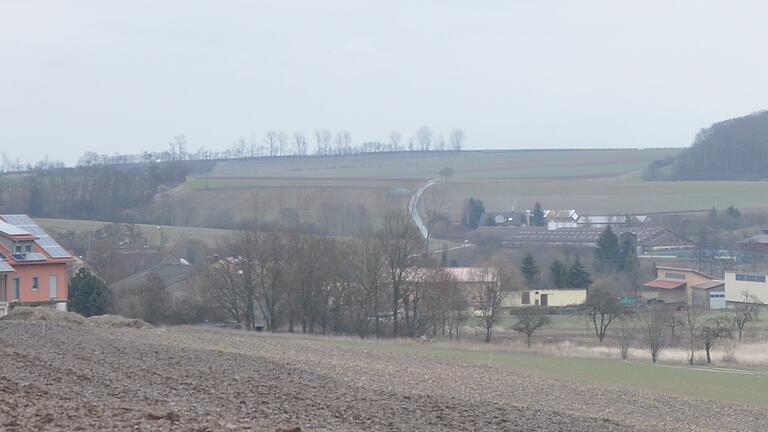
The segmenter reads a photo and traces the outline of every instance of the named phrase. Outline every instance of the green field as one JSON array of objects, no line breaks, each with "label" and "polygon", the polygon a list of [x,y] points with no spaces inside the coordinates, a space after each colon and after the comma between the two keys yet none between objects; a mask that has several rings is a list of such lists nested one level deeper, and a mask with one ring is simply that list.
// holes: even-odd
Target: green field
[{"label": "green field", "polygon": [[426,179],[436,177],[441,168],[452,167],[456,180],[595,177],[614,176],[643,170],[653,160],[676,154],[678,149],[620,149],[616,150],[507,150],[421,153],[417,152],[372,154],[368,155],[315,158],[292,158],[241,160],[218,163],[210,176],[239,177],[324,179],[332,178],[345,179]]},{"label": "green field", "polygon": [[522,353],[494,352],[457,348],[434,347],[427,345],[415,346],[384,342],[344,341],[317,339],[316,340],[351,348],[411,354],[419,356],[436,357],[493,366],[531,375],[592,384],[635,389],[700,399],[750,404],[768,408],[768,376],[760,374],[745,375],[723,371],[682,368],[644,363],[622,362],[609,360],[581,359]]},{"label": "green field", "polygon": [[[374,225],[379,224],[389,203],[405,204],[412,193],[428,179],[438,177],[438,172],[445,167],[453,168],[454,175],[431,190],[444,196],[444,210],[453,221],[460,220],[466,199],[471,197],[482,200],[488,213],[532,208],[537,201],[549,209],[575,209],[581,214],[640,214],[726,208],[733,205],[743,210],[768,210],[768,181],[647,182],[642,179],[642,171],[653,160],[676,154],[680,149],[622,149],[618,150],[509,150],[420,153],[412,152],[314,158],[282,157],[218,162],[208,175],[189,177],[185,183],[139,212],[166,215],[165,221],[171,225],[234,226],[239,222],[257,217],[267,220],[276,220],[284,208],[297,209],[301,213],[302,222],[327,227],[329,218],[351,223],[362,213]],[[346,235],[350,230],[336,229],[331,233]]]},{"label": "green field", "polygon": [[460,218],[465,200],[470,197],[482,199],[488,212],[498,212],[529,208],[539,201],[546,208],[573,208],[584,214],[636,214],[724,208],[733,205],[742,209],[768,209],[768,182],[754,181],[648,182],[641,179],[642,170],[653,160],[677,153],[678,149],[615,150],[483,151],[379,154],[318,158],[284,158],[229,161],[218,163],[209,176],[191,177],[177,198],[188,208],[195,202],[203,212],[231,211],[238,219],[249,213],[248,196],[258,193],[268,201],[296,202],[298,195],[322,196],[319,202],[336,202],[364,206],[376,221],[380,218],[384,201],[392,195],[406,196],[427,179],[437,177],[441,168],[452,167],[454,174],[447,183],[434,187],[445,196],[446,211],[455,220]]}]

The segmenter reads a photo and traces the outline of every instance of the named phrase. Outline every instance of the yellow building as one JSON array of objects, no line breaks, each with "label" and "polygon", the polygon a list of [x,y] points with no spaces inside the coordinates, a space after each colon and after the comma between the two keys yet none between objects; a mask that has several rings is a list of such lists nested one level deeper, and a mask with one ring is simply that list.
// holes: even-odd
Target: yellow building
[{"label": "yellow building", "polygon": [[742,303],[746,300],[750,302],[759,303],[764,303],[768,302],[768,275],[759,273],[729,272],[725,272],[725,298],[728,303]]},{"label": "yellow building", "polygon": [[587,294],[587,289],[538,289],[540,290],[518,291],[510,293],[506,298],[502,307],[507,308],[526,306],[543,306],[558,307],[580,305],[586,302]]}]

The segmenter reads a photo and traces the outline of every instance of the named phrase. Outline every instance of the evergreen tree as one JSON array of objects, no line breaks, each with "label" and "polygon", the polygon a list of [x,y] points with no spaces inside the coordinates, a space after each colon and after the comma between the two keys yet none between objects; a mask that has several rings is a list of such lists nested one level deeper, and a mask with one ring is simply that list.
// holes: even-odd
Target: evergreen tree
[{"label": "evergreen tree", "polygon": [[570,288],[584,289],[589,287],[593,281],[590,273],[586,269],[586,267],[582,264],[578,258],[568,271],[567,282],[567,286]]},{"label": "evergreen tree", "polygon": [[111,304],[111,294],[108,288],[104,282],[90,271],[87,267],[82,267],[71,280],[69,285],[68,302],[68,309],[87,317],[95,315],[102,315],[109,311]]},{"label": "evergreen tree", "polygon": [[599,238],[596,246],[594,250],[594,263],[596,271],[600,273],[608,273],[619,270],[622,266],[622,256],[618,238],[609,224]]},{"label": "evergreen tree", "polygon": [[636,241],[633,235],[627,234],[623,237],[621,244],[619,264],[618,270],[628,273],[632,273],[636,270],[638,265],[637,260],[636,245]]},{"label": "evergreen tree", "polygon": [[484,205],[482,201],[471,198],[465,203],[464,215],[462,219],[462,223],[466,226],[472,228],[476,228],[481,224],[482,218],[485,213]]},{"label": "evergreen tree", "polygon": [[524,277],[529,288],[533,287],[539,274],[539,269],[535,259],[529,252],[524,258],[521,267],[521,271]]},{"label": "evergreen tree", "polygon": [[568,283],[568,268],[563,262],[559,260],[555,260],[550,266],[550,270],[553,282],[556,288],[563,288],[567,287]]},{"label": "evergreen tree", "polygon": [[532,210],[530,222],[531,226],[545,226],[546,222],[544,212],[539,202],[536,202],[533,210]]}]

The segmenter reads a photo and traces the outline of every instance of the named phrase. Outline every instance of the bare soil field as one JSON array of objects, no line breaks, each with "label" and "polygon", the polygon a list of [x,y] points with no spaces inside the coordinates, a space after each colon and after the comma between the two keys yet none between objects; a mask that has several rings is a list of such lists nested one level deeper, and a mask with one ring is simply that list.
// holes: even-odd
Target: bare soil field
[{"label": "bare soil field", "polygon": [[504,431],[768,431],[768,411],[751,406],[690,400],[677,397],[538,378],[498,368],[445,359],[340,346],[306,338],[205,328],[125,329],[1,321],[0,326],[0,429],[13,431],[78,430],[157,430],[212,431],[216,430],[389,431],[499,430]]}]

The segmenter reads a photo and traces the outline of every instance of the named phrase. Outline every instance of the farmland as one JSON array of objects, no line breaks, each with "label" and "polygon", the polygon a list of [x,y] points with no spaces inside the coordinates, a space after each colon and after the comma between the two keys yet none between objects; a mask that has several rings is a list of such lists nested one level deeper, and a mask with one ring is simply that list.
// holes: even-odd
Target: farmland
[{"label": "farmland", "polygon": [[323,431],[382,430],[625,431],[759,431],[767,428],[765,378],[663,368],[650,365],[589,360],[558,359],[549,356],[496,352],[489,363],[489,351],[451,347],[407,344],[400,342],[364,342],[338,338],[277,335],[197,327],[176,327],[156,329],[119,329],[1,321],[0,326],[0,422],[7,431],[76,429],[83,430],[290,430]]},{"label": "farmland", "polygon": [[[241,219],[253,213],[253,197],[259,195],[264,202],[291,205],[306,196],[313,196],[316,202],[352,204],[364,207],[375,222],[380,219],[385,201],[404,197],[429,178],[437,177],[441,169],[450,167],[454,173],[446,182],[435,187],[445,198],[446,211],[454,219],[459,219],[465,198],[480,198],[489,212],[532,207],[536,201],[548,208],[576,208],[583,213],[600,214],[648,213],[723,208],[732,205],[745,209],[768,209],[762,197],[768,194],[768,182],[748,181],[651,182],[641,179],[642,170],[653,160],[676,154],[677,149],[658,149],[638,150],[617,150],[485,151],[380,154],[319,158],[280,158],[219,162],[209,175],[190,177],[172,199],[184,208],[191,208],[211,219],[228,212],[227,217]],[[317,204],[308,204],[306,211],[310,218],[317,218]]]},{"label": "farmland", "polygon": [[[471,197],[482,200],[488,213],[528,208],[540,201],[545,208],[573,208],[584,214],[640,214],[724,208],[733,205],[743,210],[767,210],[768,206],[763,198],[768,194],[768,181],[643,181],[641,172],[651,161],[678,153],[678,149],[616,150],[533,150],[383,153],[353,156],[260,158],[216,162],[209,174],[189,176],[183,184],[159,194],[150,204],[129,211],[134,219],[164,225],[230,228],[247,219],[278,220],[288,211],[300,221],[339,235],[352,235],[362,224],[379,224],[389,203],[405,204],[412,193],[428,179],[438,177],[441,170],[451,167],[452,175],[431,189],[443,197],[444,211],[454,221],[460,219],[465,200]],[[201,230],[166,229],[166,235],[194,235],[209,243],[220,233]],[[63,222],[59,220],[49,224],[76,227],[76,222]]]},{"label": "farmland", "polygon": [[[227,238],[232,232],[228,230],[205,228],[199,228],[176,226],[137,224],[141,231],[148,240],[150,244],[160,244],[161,231],[168,242],[172,243],[187,239],[196,239],[202,241],[210,246],[215,246],[221,241]],[[55,219],[37,218],[36,220],[40,226],[47,230],[52,232],[71,231],[80,232],[95,231],[110,223],[108,222],[83,220]]]}]

